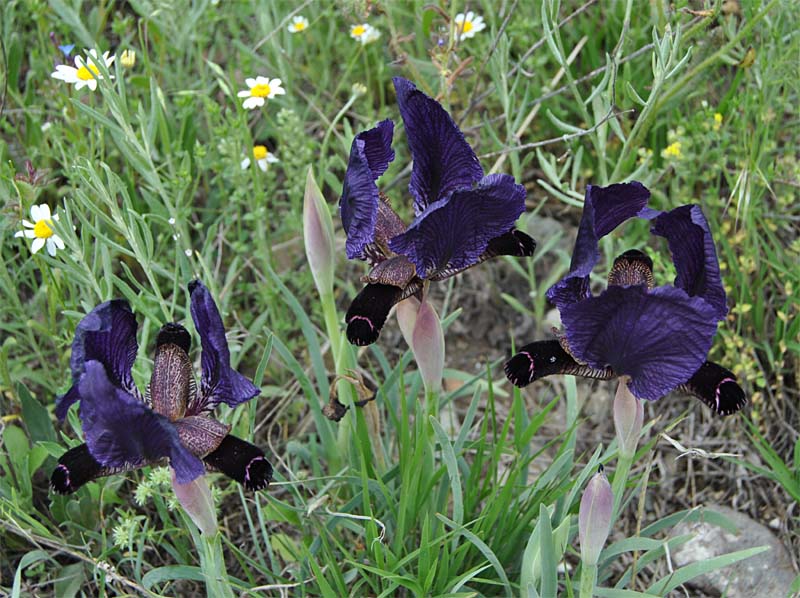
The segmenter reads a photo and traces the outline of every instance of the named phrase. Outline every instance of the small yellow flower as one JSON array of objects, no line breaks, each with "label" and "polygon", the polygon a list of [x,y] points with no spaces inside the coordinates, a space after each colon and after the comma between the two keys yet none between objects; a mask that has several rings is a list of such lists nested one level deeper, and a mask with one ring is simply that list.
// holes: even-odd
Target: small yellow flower
[{"label": "small yellow flower", "polygon": [[249,89],[240,91],[236,94],[241,98],[246,98],[242,106],[246,109],[253,109],[264,105],[267,99],[271,99],[278,95],[283,95],[287,92],[281,86],[281,79],[270,79],[266,77],[258,76],[255,79],[251,78],[246,78],[246,83]]},{"label": "small yellow flower", "polygon": [[[86,59],[79,55],[75,57],[74,63],[74,67],[66,65],[57,65],[55,72],[51,73],[51,77],[70,83],[74,84],[76,89],[80,89],[87,85],[93,92],[97,87],[97,80],[104,78],[95,62],[99,60],[96,50],[93,49],[88,52]],[[106,52],[101,56],[106,68],[110,68],[115,59],[115,56],[109,56],[109,52]]]},{"label": "small yellow flower", "polygon": [[670,158],[679,159],[682,157],[681,146],[681,142],[675,141],[664,149],[661,154],[663,158]]},{"label": "small yellow flower", "polygon": [[309,27],[309,22],[307,18],[303,16],[295,16],[292,21],[286,29],[291,33],[297,33],[305,31]]},{"label": "small yellow flower", "polygon": [[482,16],[476,16],[473,11],[468,11],[466,14],[462,13],[457,14],[454,20],[456,27],[456,31],[460,39],[465,39],[474,37],[476,33],[484,30],[486,26]]},{"label": "small yellow flower", "polygon": [[367,23],[351,26],[350,32],[350,36],[354,39],[358,41],[363,45],[373,42],[380,38],[381,34],[379,30]]},{"label": "small yellow flower", "polygon": [[[253,148],[253,155],[256,165],[264,172],[266,172],[270,163],[276,163],[280,161],[276,156],[267,150],[266,146],[262,145],[255,145]],[[248,156],[241,161],[241,167],[243,170],[248,168],[251,163],[251,159]]]},{"label": "small yellow flower", "polygon": [[723,121],[723,117],[721,113],[715,112],[713,116],[714,121],[713,128],[714,131],[718,131],[721,127]]},{"label": "small yellow flower", "polygon": [[131,68],[135,65],[136,59],[136,52],[132,50],[124,50],[120,57],[120,62],[124,68]]},{"label": "small yellow flower", "polygon": [[55,256],[57,249],[62,251],[65,247],[64,241],[59,236],[55,234],[52,228],[54,220],[58,222],[59,218],[57,214],[51,216],[50,207],[46,204],[32,206],[30,212],[32,222],[25,220],[21,220],[25,229],[15,233],[15,237],[22,237],[33,239],[31,250],[35,255],[42,247],[46,246],[49,255]]}]

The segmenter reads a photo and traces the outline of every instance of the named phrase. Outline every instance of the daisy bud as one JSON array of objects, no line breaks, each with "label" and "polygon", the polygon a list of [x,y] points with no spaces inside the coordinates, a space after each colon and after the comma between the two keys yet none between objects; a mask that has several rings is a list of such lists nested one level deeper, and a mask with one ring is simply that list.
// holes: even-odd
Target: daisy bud
[{"label": "daisy bud", "polygon": [[628,386],[626,378],[620,378],[613,406],[614,422],[620,455],[631,459],[635,453],[643,423],[643,403],[632,394]]},{"label": "daisy bud", "polygon": [[209,536],[217,533],[217,520],[211,492],[205,477],[201,475],[187,484],[181,484],[177,482],[175,470],[171,468],[172,484],[176,497],[183,508],[205,536]]},{"label": "daisy bud", "polygon": [[131,50],[124,50],[120,57],[120,61],[123,67],[127,68],[131,68],[135,65],[136,59],[136,55],[135,51]]},{"label": "daisy bud", "polygon": [[316,182],[311,168],[309,168],[306,182],[303,211],[304,240],[307,257],[316,286],[320,294],[330,294],[333,288],[334,262],[335,252],[333,227],[330,212],[322,194]]},{"label": "daisy bud", "polygon": [[427,392],[437,392],[441,389],[443,373],[445,348],[443,330],[438,316],[432,305],[427,301],[421,302],[412,296],[398,304],[396,308],[397,317],[401,330],[406,341],[412,349],[424,385]]},{"label": "daisy bud", "polygon": [[609,534],[613,507],[613,496],[611,488],[601,466],[598,472],[590,480],[582,496],[579,511],[579,538],[582,562],[586,566],[596,566],[599,556]]}]

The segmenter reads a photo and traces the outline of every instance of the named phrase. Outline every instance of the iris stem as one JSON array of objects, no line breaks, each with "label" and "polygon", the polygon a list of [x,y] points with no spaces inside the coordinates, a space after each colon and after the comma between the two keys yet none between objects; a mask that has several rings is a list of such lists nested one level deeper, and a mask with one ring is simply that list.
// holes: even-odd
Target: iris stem
[{"label": "iris stem", "polygon": [[221,533],[216,533],[210,537],[193,528],[191,532],[200,556],[200,565],[206,585],[208,597],[233,598],[234,594],[229,582],[224,560],[221,543]]},{"label": "iris stem", "polygon": [[580,580],[580,587],[579,594],[580,598],[591,598],[594,594],[594,589],[596,584],[598,569],[597,565],[590,565],[582,564]]},{"label": "iris stem", "polygon": [[614,498],[614,505],[612,515],[612,524],[617,520],[621,506],[625,488],[632,464],[634,455],[628,455],[620,454],[618,458],[617,467],[615,471],[612,486],[612,491]]}]

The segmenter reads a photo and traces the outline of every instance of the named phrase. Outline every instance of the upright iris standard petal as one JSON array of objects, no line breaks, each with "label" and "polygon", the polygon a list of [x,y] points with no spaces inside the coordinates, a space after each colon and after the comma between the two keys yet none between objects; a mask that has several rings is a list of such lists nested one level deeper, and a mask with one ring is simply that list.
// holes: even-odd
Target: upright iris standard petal
[{"label": "upright iris standard petal", "polygon": [[362,258],[364,247],[375,240],[375,228],[378,216],[379,192],[375,182],[387,169],[395,154],[391,147],[394,123],[387,119],[378,124],[375,128],[359,133],[353,140],[347,169],[345,174],[340,206],[342,220],[347,237],[346,250],[348,259]]},{"label": "upright iris standard petal", "polygon": [[397,253],[405,255],[415,264],[418,276],[425,279],[440,270],[451,269],[462,269],[478,262],[492,239],[508,232],[524,210],[525,191],[523,186],[516,184],[510,175],[494,174],[484,178],[476,188],[454,191],[451,195],[428,206],[403,233],[390,241],[390,248]]},{"label": "upright iris standard petal", "polygon": [[85,316],[78,324],[73,341],[70,362],[73,385],[66,394],[59,398],[55,410],[58,418],[63,420],[72,404],[81,399],[78,384],[85,369],[85,363],[90,360],[100,362],[113,382],[134,396],[139,396],[131,372],[138,348],[136,338],[137,322],[126,300],[112,300],[100,304]]},{"label": "upright iris standard petal", "polygon": [[164,417],[154,412],[141,402],[123,390],[117,387],[110,381],[102,364],[96,361],[88,361],[85,365],[85,372],[79,384],[81,400],[80,415],[87,445],[92,456],[103,466],[116,468],[137,467],[169,458],[170,464],[175,470],[179,483],[185,484],[204,474],[204,464],[181,444],[175,427]]},{"label": "upright iris standard petal", "polygon": [[672,287],[659,287],[648,293],[644,286],[620,287],[612,286],[599,296],[568,305],[560,310],[570,351],[576,359],[598,369],[610,366],[616,374],[631,376],[630,389],[637,398],[652,400],[658,399],[688,380],[704,362],[712,343],[717,323],[714,308],[698,297],[690,298],[683,290]]},{"label": "upright iris standard petal", "polygon": [[569,272],[566,277],[551,287],[547,292],[547,298],[561,310],[565,306],[589,297],[589,275],[600,258],[598,243],[601,238],[609,233],[626,220],[638,215],[645,217],[651,212],[645,212],[650,193],[644,185],[635,181],[630,183],[614,184],[604,187],[589,185],[586,192],[584,207]]},{"label": "upright iris standard petal", "polygon": [[684,290],[691,296],[701,297],[715,308],[718,319],[724,319],[727,313],[726,295],[722,284],[717,256],[709,225],[699,206],[695,205],[685,205],[659,215],[655,220],[652,232],[667,239],[677,274],[674,285]]},{"label": "upright iris standard petal", "polygon": [[474,152],[451,117],[440,104],[420,91],[410,81],[396,76],[393,80],[396,91],[400,112],[404,123],[409,147],[413,160],[413,166],[409,189],[415,200],[415,211],[418,216],[431,204],[460,189],[469,189],[483,177],[483,170]]},{"label": "upright iris standard petal", "polygon": [[208,290],[198,279],[189,284],[191,303],[191,314],[196,328],[201,338],[202,351],[201,360],[202,373],[201,380],[201,390],[198,404],[190,406],[187,415],[194,415],[222,402],[234,407],[259,395],[260,391],[251,381],[231,368],[230,363],[230,355],[221,316],[215,303]]}]

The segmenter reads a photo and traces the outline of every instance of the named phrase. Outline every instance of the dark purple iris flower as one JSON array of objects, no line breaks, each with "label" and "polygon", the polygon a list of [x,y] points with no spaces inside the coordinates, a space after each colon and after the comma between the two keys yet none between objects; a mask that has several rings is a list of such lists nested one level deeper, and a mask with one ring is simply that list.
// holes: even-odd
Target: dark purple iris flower
[{"label": "dark purple iris flower", "polygon": [[[699,206],[686,204],[665,213],[646,207],[651,193],[639,182],[604,187],[588,186],[569,273],[547,291],[547,297],[559,309],[564,329],[558,340],[534,342],[522,348],[506,365],[506,375],[516,386],[524,386],[537,379],[551,374],[569,374],[601,379],[627,375],[629,390],[640,399],[655,400],[677,389],[696,396],[721,416],[737,412],[747,400],[733,373],[719,365],[706,361],[718,324],[727,314],[726,296],[721,281],[718,261],[709,226]],[[673,285],[654,287],[651,259],[639,250],[627,251],[616,259],[608,278],[608,288],[596,297],[591,294],[589,276],[600,257],[598,241],[633,216],[650,220],[653,234],[666,238],[677,274]]]},{"label": "dark purple iris flower", "polygon": [[394,125],[391,120],[382,121],[375,128],[359,133],[353,141],[340,202],[341,217],[347,236],[346,251],[348,259],[361,259],[370,263],[372,269],[363,279],[367,284],[354,300],[346,316],[348,340],[353,344],[366,345],[375,342],[392,307],[398,302],[414,294],[420,294],[426,281],[442,280],[492,257],[500,255],[531,256],[536,244],[532,238],[513,227],[524,210],[525,189],[508,174],[485,175],[476,155],[453,120],[440,104],[417,89],[410,81],[397,77],[393,81],[413,163],[409,190],[414,200],[415,220],[407,227],[389,205],[388,198],[377,188],[376,181],[387,169],[395,154],[391,147]]},{"label": "dark purple iris flower", "polygon": [[168,323],[158,332],[152,376],[146,393],[143,397],[134,383],[131,371],[138,349],[136,338],[137,322],[126,300],[113,300],[102,303],[85,316],[77,326],[70,361],[73,385],[56,405],[56,414],[62,421],[73,403],[80,401],[79,413],[86,442],[66,452],[60,459],[51,477],[51,485],[58,493],[71,493],[95,478],[134,469],[168,460],[178,484],[188,484],[209,470],[219,471],[254,490],[265,488],[272,477],[272,468],[260,448],[229,434],[230,426],[211,418],[208,413],[220,403],[237,406],[259,395],[260,391],[251,381],[231,368],[229,351],[220,313],[208,290],[199,280],[189,283],[192,316],[202,344],[200,389],[198,393],[189,354],[191,336],[181,324]]}]

